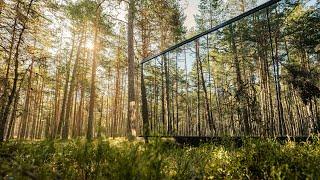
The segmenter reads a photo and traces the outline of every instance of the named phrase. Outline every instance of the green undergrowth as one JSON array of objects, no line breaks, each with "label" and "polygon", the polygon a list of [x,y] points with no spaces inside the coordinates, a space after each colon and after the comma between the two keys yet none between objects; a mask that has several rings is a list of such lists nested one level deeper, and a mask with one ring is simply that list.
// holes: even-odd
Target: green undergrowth
[{"label": "green undergrowth", "polygon": [[283,144],[271,139],[267,140],[260,140],[244,139],[244,146],[238,147],[234,146],[232,142],[226,142],[227,145],[215,144],[203,144],[197,147],[176,145],[172,142],[162,141],[158,139],[152,141],[148,144],[138,141],[130,142],[123,140],[97,140],[88,142],[80,140],[27,142],[13,141],[0,144],[0,179],[320,179],[320,140],[315,140],[311,142],[297,143],[290,141]]}]

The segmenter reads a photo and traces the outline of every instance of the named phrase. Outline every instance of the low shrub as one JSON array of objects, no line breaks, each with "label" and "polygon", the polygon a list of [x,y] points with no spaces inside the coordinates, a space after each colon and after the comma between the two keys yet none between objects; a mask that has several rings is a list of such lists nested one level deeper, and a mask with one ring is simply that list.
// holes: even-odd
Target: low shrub
[{"label": "low shrub", "polygon": [[33,142],[25,141],[23,142],[13,141],[0,144],[0,179],[27,179],[25,178],[34,179],[320,179],[320,140],[313,140],[313,142],[296,143],[291,141],[281,144],[274,140],[244,140],[243,146],[237,147],[229,143],[228,145],[210,144],[203,144],[198,147],[186,146],[179,146],[173,143],[164,142],[160,140],[152,140],[148,145],[141,142],[133,142],[113,140],[106,140],[100,139],[90,142],[80,139],[67,141],[49,141]]}]

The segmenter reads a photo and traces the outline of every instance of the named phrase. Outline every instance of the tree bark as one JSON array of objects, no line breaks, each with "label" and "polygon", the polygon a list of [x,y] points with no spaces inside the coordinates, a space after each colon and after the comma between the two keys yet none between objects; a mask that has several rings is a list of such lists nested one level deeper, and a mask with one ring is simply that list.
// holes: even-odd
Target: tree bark
[{"label": "tree bark", "polygon": [[136,109],[135,88],[135,72],[134,51],[134,33],[133,35],[134,25],[135,5],[135,0],[129,0],[129,4],[128,21],[127,28],[128,48],[128,103],[127,124],[127,130],[126,134],[129,139],[133,139],[136,135],[135,125],[136,117],[135,118],[136,113]]},{"label": "tree bark", "polygon": [[96,78],[97,60],[97,53],[99,48],[98,45],[98,40],[99,28],[98,24],[100,16],[100,11],[101,10],[97,9],[95,20],[94,31],[94,44],[92,65],[91,82],[90,94],[89,111],[88,123],[87,134],[87,139],[90,140],[93,138],[93,127],[94,115],[94,111],[96,91]]}]

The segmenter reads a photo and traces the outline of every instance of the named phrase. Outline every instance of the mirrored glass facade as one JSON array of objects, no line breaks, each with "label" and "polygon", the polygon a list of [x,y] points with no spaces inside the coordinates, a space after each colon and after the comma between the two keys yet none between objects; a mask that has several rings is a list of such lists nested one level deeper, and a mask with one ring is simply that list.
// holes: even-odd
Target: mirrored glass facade
[{"label": "mirrored glass facade", "polygon": [[320,20],[319,3],[315,1],[281,1],[269,5],[261,9],[257,9],[233,22],[220,26],[211,32],[203,34],[190,42],[185,43],[155,57],[142,62],[148,112],[149,136],[287,136],[304,136],[319,132],[320,120],[320,102],[319,98],[320,76]]}]

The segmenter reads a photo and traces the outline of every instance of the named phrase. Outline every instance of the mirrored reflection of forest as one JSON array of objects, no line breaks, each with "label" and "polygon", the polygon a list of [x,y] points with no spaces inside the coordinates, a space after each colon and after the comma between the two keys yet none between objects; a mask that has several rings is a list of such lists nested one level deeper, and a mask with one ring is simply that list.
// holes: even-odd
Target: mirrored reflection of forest
[{"label": "mirrored reflection of forest", "polygon": [[[320,128],[320,36],[319,32],[320,26],[320,18],[319,3],[314,2],[302,3],[293,3],[282,1],[193,41],[168,52],[143,64],[148,110],[149,127],[152,135],[207,136],[304,136],[319,132]],[[204,28],[209,25],[200,20],[198,24]]]}]

